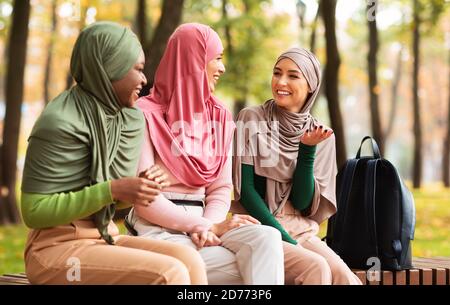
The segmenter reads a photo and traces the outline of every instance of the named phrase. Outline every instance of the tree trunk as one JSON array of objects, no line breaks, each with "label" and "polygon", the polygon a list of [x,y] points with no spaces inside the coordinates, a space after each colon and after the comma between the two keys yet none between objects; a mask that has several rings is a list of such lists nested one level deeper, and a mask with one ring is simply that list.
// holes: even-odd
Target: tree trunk
[{"label": "tree trunk", "polygon": [[398,102],[398,90],[401,78],[402,70],[402,62],[403,50],[403,46],[401,46],[398,55],[396,63],[395,72],[391,90],[391,99],[392,99],[390,112],[386,130],[384,137],[385,143],[389,140],[388,139],[392,132],[396,115]]},{"label": "tree trunk", "polygon": [[338,78],[340,60],[335,30],[335,22],[336,0],[324,0],[322,3],[322,15],[325,27],[326,45],[326,56],[327,60],[325,70],[325,75],[324,79],[325,85],[325,93],[327,98],[331,124],[335,134],[336,140],[336,154],[337,162],[339,169],[345,162],[347,157],[346,153],[345,134],[344,135],[343,121],[340,109],[339,101]]},{"label": "tree trunk", "polygon": [[446,136],[444,141],[443,156],[443,180],[445,187],[450,187],[450,48],[449,51],[448,57],[449,63],[449,84],[448,89],[449,87],[448,98],[448,102],[447,123],[447,127]]},{"label": "tree trunk", "polygon": [[413,56],[414,60],[413,65],[413,96],[414,140],[414,148],[413,171],[413,187],[418,189],[421,185],[422,171],[422,135],[420,113],[420,108],[418,92],[419,88],[419,82],[420,50],[420,21],[419,13],[420,9],[418,0],[414,0],[414,18],[413,41]]},{"label": "tree trunk", "polygon": [[48,47],[47,53],[47,57],[45,66],[44,79],[44,103],[47,104],[51,98],[50,94],[51,72],[53,52],[54,44],[56,35],[57,25],[57,17],[56,10],[57,0],[53,0],[51,10],[51,30]]},{"label": "tree trunk", "polygon": [[222,3],[222,20],[224,20],[224,29],[226,42],[227,46],[226,45],[225,51],[227,54],[227,59],[230,61],[233,55],[233,48],[231,32],[230,23],[229,24],[228,14],[227,10],[228,0],[223,0]]},{"label": "tree trunk", "polygon": [[26,55],[30,9],[30,0],[15,0],[11,28],[9,39],[7,71],[6,78],[6,108],[4,124],[1,166],[1,186],[0,209],[3,209],[4,218],[0,219],[0,223],[16,223],[20,221],[19,215],[16,202],[16,186],[17,162],[18,144],[20,132],[21,108],[23,100],[24,82],[24,76],[26,60]]},{"label": "tree trunk", "polygon": [[[368,61],[370,104],[371,124],[372,132],[373,136],[377,143],[379,147],[381,154],[384,155],[384,139],[381,124],[379,106],[379,101],[378,97],[380,89],[377,78],[377,55],[379,47],[377,24],[376,23],[376,18],[367,18],[368,22],[369,34],[369,51],[367,59]],[[373,9],[371,5],[367,5],[367,11],[368,13]],[[376,1],[372,4],[375,5],[375,12],[374,16],[376,16]]]},{"label": "tree trunk", "polygon": [[244,99],[236,99],[234,103],[233,112],[234,118],[236,118],[240,111],[246,107],[246,100]]},{"label": "tree trunk", "polygon": [[143,96],[148,95],[150,89],[153,85],[155,73],[163,54],[170,36],[181,22],[184,0],[163,0],[162,13],[151,42],[148,46],[144,47],[145,56],[147,60],[144,69],[144,73],[147,79],[147,84],[141,91],[140,95]]},{"label": "tree trunk", "polygon": [[322,0],[319,0],[318,5],[318,7],[315,18],[311,26],[310,48],[310,51],[315,54],[316,44],[316,35],[319,19],[321,12]]},{"label": "tree trunk", "polygon": [[143,47],[147,45],[147,25],[147,16],[146,11],[147,9],[146,0],[138,0],[138,4],[136,14],[137,30],[138,36]]},{"label": "tree trunk", "polygon": [[[224,22],[224,29],[226,45],[225,49],[226,55],[228,62],[232,61],[234,57],[234,50],[232,42],[231,28],[230,23],[228,17],[227,4],[228,6],[228,0],[222,0],[222,19]],[[235,119],[240,111],[245,108],[246,104],[246,97],[242,98],[238,98],[234,100],[233,107],[233,115]],[[248,1],[244,1],[244,8],[245,14],[249,14],[248,13],[250,9]],[[244,91],[246,90],[241,90]]]},{"label": "tree trunk", "polygon": [[306,43],[306,34],[305,29],[306,31],[305,22],[305,18],[306,6],[303,0],[296,0],[296,11],[299,22],[299,41],[302,46]]}]

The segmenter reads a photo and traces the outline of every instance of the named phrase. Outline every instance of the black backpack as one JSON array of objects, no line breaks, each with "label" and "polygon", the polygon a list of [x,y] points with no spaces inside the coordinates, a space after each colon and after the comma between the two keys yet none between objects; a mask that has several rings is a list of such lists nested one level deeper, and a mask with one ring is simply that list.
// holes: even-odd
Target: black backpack
[{"label": "black backpack", "polygon": [[[378,146],[373,138],[366,136],[362,141],[355,159],[349,159],[338,173],[336,190],[337,200],[337,213],[330,218],[328,222],[326,242],[351,268],[362,269],[368,269],[379,259],[381,270],[399,270],[412,268],[411,255],[411,241],[414,237],[415,221],[415,210],[413,196],[404,184],[394,166],[387,160],[381,158]],[[362,144],[368,139],[372,141],[373,157],[360,157]]]}]

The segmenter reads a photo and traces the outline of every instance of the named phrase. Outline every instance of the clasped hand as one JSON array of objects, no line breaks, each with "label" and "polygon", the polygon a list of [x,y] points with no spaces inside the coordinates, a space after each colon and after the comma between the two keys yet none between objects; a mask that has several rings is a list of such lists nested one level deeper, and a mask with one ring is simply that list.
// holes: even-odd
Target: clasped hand
[{"label": "clasped hand", "polygon": [[198,249],[208,246],[216,246],[220,245],[222,241],[220,239],[221,236],[232,229],[240,227],[244,225],[248,225],[261,224],[258,220],[249,215],[236,214],[231,217],[219,223],[215,224],[207,231],[199,232],[195,232],[190,234],[191,239]]},{"label": "clasped hand", "polygon": [[118,179],[111,181],[111,190],[112,196],[115,201],[120,201],[144,206],[148,206],[160,193],[162,189],[170,185],[167,174],[157,165],[154,165],[138,174],[138,177],[129,177]]}]

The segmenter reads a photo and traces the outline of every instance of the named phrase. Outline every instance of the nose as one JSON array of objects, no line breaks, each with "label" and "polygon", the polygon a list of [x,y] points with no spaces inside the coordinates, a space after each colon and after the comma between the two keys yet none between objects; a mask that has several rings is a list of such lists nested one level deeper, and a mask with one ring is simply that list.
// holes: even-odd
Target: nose
[{"label": "nose", "polygon": [[219,73],[221,74],[225,73],[226,70],[224,64],[221,62],[219,65]]},{"label": "nose", "polygon": [[287,81],[285,77],[283,76],[282,76],[278,78],[278,82],[276,82],[280,85],[287,85]]},{"label": "nose", "polygon": [[145,74],[143,73],[141,73],[141,82],[144,87],[147,83],[147,80]]}]

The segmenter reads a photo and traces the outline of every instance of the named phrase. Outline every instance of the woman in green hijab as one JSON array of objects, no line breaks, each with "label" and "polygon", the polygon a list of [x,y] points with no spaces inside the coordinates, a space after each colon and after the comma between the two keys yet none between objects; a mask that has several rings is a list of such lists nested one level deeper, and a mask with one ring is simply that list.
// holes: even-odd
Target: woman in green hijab
[{"label": "woman in green hijab", "polygon": [[71,72],[77,84],[72,88],[62,93],[49,103],[37,121],[30,135],[23,177],[21,207],[23,218],[30,230],[25,251],[26,273],[31,283],[52,284],[206,284],[206,275],[203,262],[197,251],[174,243],[120,235],[118,229],[111,220],[116,209],[127,207],[131,205],[148,205],[166,184],[165,174],[154,166],[135,177],[144,127],[143,113],[133,107],[141,87],[147,83],[143,73],[144,54],[137,38],[129,29],[111,22],[99,22],[83,30],[77,40],[71,57]]}]

